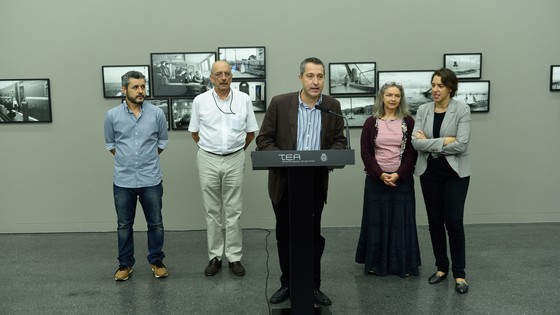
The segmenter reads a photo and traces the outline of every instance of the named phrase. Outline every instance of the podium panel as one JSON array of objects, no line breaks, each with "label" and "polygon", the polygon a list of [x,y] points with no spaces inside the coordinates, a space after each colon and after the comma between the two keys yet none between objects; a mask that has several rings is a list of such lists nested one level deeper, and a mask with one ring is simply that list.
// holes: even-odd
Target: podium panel
[{"label": "podium panel", "polygon": [[314,247],[313,232],[313,208],[315,197],[309,193],[309,188],[319,184],[314,182],[313,169],[317,167],[338,168],[354,164],[354,150],[317,150],[315,151],[255,151],[251,152],[252,165],[254,170],[265,170],[271,168],[288,168],[288,174],[289,214],[290,236],[290,293],[291,309],[281,309],[273,310],[273,314],[294,314],[298,315],[321,314],[330,314],[327,307],[315,308],[313,295],[314,283],[313,274]]},{"label": "podium panel", "polygon": [[326,166],[332,168],[342,168],[346,165],[355,165],[354,150],[324,150],[302,151],[281,150],[277,151],[251,151],[252,166],[254,170],[263,170],[275,167],[299,167],[322,166]]}]

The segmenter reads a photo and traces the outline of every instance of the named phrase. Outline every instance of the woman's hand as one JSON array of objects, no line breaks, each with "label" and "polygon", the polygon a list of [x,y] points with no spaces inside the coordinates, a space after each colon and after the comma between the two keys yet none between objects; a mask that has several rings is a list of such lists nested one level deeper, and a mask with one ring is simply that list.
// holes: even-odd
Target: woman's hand
[{"label": "woman's hand", "polygon": [[456,141],[456,138],[454,137],[445,137],[444,140],[444,146]]},{"label": "woman's hand", "polygon": [[415,135],[417,139],[427,139],[427,138],[422,130],[418,130],[420,131],[417,131],[416,135]]},{"label": "woman's hand", "polygon": [[390,174],[386,173],[382,173],[380,177],[380,179],[384,184],[388,186],[395,187],[396,185],[396,181],[400,178],[398,174],[396,173],[392,173]]}]

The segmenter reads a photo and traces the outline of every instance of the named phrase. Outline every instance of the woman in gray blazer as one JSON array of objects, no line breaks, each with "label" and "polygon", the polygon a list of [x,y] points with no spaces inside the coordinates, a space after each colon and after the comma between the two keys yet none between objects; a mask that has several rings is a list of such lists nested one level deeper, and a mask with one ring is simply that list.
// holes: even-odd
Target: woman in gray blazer
[{"label": "woman in gray blazer", "polygon": [[454,72],[443,67],[432,75],[432,96],[434,101],[420,106],[416,115],[416,122],[412,136],[412,145],[418,152],[415,174],[419,176],[428,217],[429,228],[437,270],[429,279],[429,284],[435,284],[445,280],[449,271],[449,260],[447,254],[447,246],[446,229],[449,237],[449,246],[452,260],[451,269],[456,282],[455,290],[459,293],[466,293],[469,287],[465,279],[465,237],[463,223],[464,206],[469,184],[471,172],[468,149],[471,118],[469,106],[453,99],[458,87],[458,80]]}]

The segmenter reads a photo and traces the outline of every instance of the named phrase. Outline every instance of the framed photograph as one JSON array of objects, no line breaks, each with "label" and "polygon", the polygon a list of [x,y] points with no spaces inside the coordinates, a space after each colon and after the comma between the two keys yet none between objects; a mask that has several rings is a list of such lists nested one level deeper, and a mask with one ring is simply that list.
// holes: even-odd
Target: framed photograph
[{"label": "framed photograph", "polygon": [[454,97],[455,100],[463,102],[470,106],[471,112],[489,112],[490,90],[490,81],[486,80],[482,80],[480,81],[460,81],[459,84],[458,89]]},{"label": "framed photograph", "polygon": [[560,65],[551,65],[550,80],[550,91],[560,91]]},{"label": "framed photograph", "polygon": [[378,71],[377,74],[378,78],[377,85],[380,89],[386,82],[395,82],[401,84],[405,92],[405,96],[411,113],[415,114],[420,105],[432,101],[431,90],[431,78],[434,72],[433,70],[406,70],[404,71]]},{"label": "framed photograph", "polygon": [[158,97],[194,97],[212,88],[212,84],[210,80],[211,68],[216,59],[216,52],[199,52],[197,53],[151,53],[151,66],[153,82],[153,96]]},{"label": "framed photograph", "polygon": [[171,100],[171,116],[173,117],[172,128],[174,130],[188,130],[188,128],[190,121],[192,106],[194,98],[175,98]]},{"label": "framed photograph", "polygon": [[104,92],[104,98],[122,98],[123,96],[121,87],[122,85],[122,76],[129,71],[133,71],[132,70],[141,72],[146,78],[146,96],[149,97],[150,95],[150,80],[149,65],[133,65],[131,66],[102,66],[102,76]]},{"label": "framed photograph", "polygon": [[444,54],[444,67],[453,70],[459,79],[481,79],[481,75],[482,53],[454,53],[452,54]]},{"label": "framed photograph", "polygon": [[348,63],[329,63],[329,92],[331,96],[344,95],[374,95],[376,92],[375,84],[376,84],[376,62],[350,62]]},{"label": "framed photograph", "polygon": [[0,79],[0,123],[31,123],[52,122],[52,116],[50,92],[50,79]]},{"label": "framed photograph", "polygon": [[258,80],[262,80],[266,78],[265,47],[259,46],[261,47],[218,47],[218,60],[222,60],[227,62],[230,64],[232,71],[232,81],[253,79]]},{"label": "framed photograph", "polygon": [[341,106],[342,113],[348,120],[349,127],[357,127],[361,128],[368,117],[372,116],[372,111],[375,100],[375,96],[368,96],[366,97],[337,97],[336,99],[340,102]]},{"label": "framed photograph", "polygon": [[231,83],[231,88],[238,90],[245,93],[249,95],[251,100],[253,104],[253,110],[256,112],[266,112],[266,81],[236,81]]}]

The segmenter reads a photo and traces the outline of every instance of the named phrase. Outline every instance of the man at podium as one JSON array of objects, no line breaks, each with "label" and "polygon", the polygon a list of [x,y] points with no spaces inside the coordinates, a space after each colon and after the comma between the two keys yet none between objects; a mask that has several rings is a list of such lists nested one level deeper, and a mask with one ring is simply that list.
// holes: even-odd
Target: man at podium
[{"label": "man at podium", "polygon": [[[316,150],[345,149],[348,141],[344,135],[344,121],[339,117],[316,109],[314,105],[320,105],[341,116],[341,107],[339,102],[330,96],[322,94],[325,75],[325,67],[322,61],[317,58],[312,57],[301,61],[299,77],[303,88],[299,91],[276,96],[272,98],[264,118],[260,132],[256,139],[257,149],[261,151],[272,150]],[[280,279],[281,287],[270,297],[270,302],[274,304],[280,303],[288,299],[290,295],[290,239],[288,179],[288,168],[269,169],[268,186],[269,193],[276,218],[276,236],[281,275]],[[330,305],[331,301],[320,289],[321,280],[320,275],[320,261],[325,245],[325,239],[320,235],[321,216],[327,195],[329,170],[325,167],[314,167],[311,174],[314,185],[308,188],[308,193],[313,195],[313,237],[314,249],[313,256],[314,284],[313,297],[315,303],[324,306]]]}]

